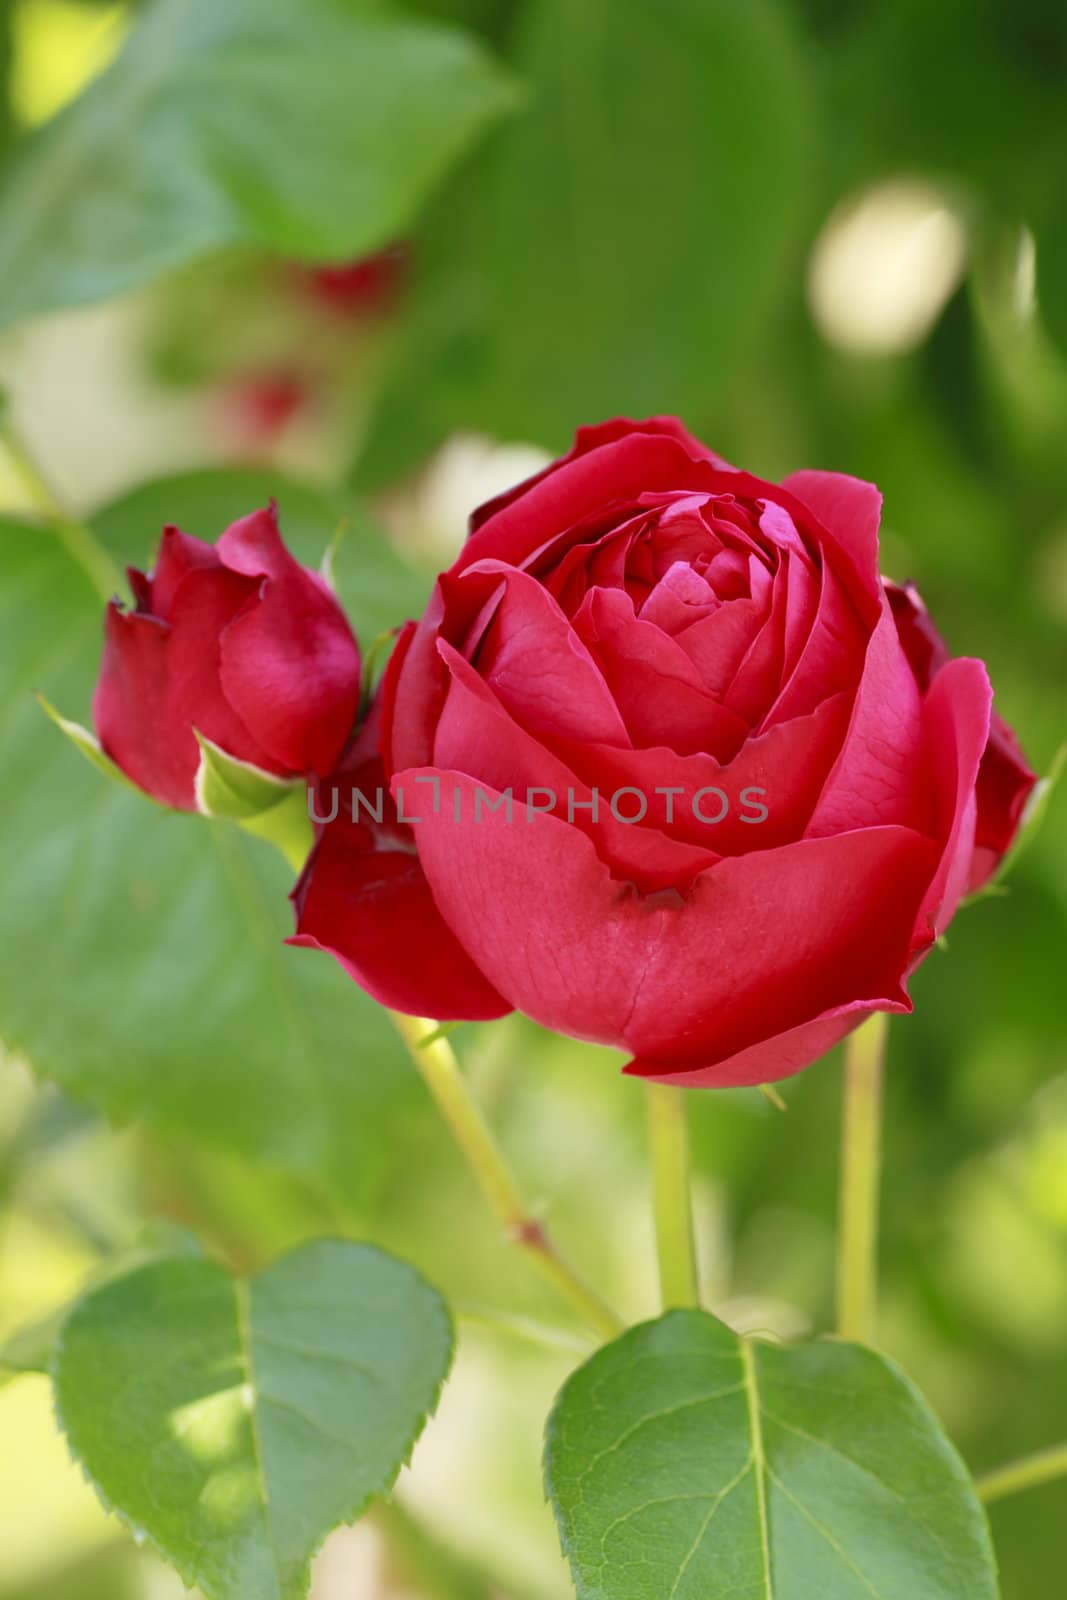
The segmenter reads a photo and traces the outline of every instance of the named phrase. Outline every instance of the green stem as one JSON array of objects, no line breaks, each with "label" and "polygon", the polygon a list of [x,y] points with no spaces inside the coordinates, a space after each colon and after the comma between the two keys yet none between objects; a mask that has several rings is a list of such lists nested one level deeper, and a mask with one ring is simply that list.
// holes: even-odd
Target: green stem
[{"label": "green stem", "polygon": [[591,1328],[608,1341],[622,1332],[624,1324],[561,1256],[540,1220],[532,1214],[480,1110],[471,1097],[448,1039],[436,1033],[436,1022],[390,1012],[391,1018],[439,1109],[484,1196],[507,1236],[524,1250],[534,1267],[566,1298]]},{"label": "green stem", "polygon": [[842,1116],[837,1285],[837,1332],[843,1338],[869,1343],[874,1336],[877,1265],[878,1207],[883,1073],[888,1023],[887,1013],[874,1013],[846,1040]]},{"label": "green stem", "polygon": [[647,1115],[653,1176],[654,1211],[662,1302],[664,1309],[699,1305],[699,1290],[691,1196],[689,1143],[684,1089],[649,1082],[646,1086]]},{"label": "green stem", "polygon": [[91,529],[68,512],[55,495],[31,454],[13,426],[6,403],[0,398],[0,439],[35,511],[53,532],[76,563],[80,565],[104,602],[125,592],[126,586],[122,573],[110,554],[101,546]]},{"label": "green stem", "polygon": [[1067,1444],[1060,1444],[1012,1462],[977,1479],[976,1486],[979,1498],[987,1504],[1018,1492],[1045,1484],[1067,1475]]}]

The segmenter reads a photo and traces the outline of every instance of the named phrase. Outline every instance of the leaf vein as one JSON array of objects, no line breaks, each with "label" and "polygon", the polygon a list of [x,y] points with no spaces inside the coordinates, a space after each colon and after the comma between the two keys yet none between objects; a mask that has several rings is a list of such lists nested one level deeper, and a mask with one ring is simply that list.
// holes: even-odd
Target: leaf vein
[{"label": "leaf vein", "polygon": [[646,1415],[631,1425],[615,1440],[592,1457],[575,1481],[575,1487],[581,1485],[600,1464],[605,1459],[619,1449],[645,1427],[688,1410],[695,1409],[742,1391],[744,1385],[740,1382],[710,1393]]}]

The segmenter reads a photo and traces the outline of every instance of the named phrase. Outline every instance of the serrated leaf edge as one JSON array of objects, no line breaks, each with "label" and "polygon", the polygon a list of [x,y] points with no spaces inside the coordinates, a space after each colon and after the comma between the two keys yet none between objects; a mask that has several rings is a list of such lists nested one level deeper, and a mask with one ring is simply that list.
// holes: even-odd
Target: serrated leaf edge
[{"label": "serrated leaf edge", "polygon": [[[766,1585],[765,1600],[774,1600],[765,1496],[765,1475],[771,1475],[762,1450],[762,1413],[755,1359],[758,1348],[785,1349],[803,1348],[804,1340],[785,1344],[739,1334],[704,1308],[693,1307],[666,1312],[630,1327],[614,1341],[616,1345],[643,1330],[697,1313],[720,1325],[738,1341],[754,1449],[741,1475],[755,1468]],[[949,1464],[958,1474],[959,1481],[971,1489],[977,1537],[999,1596],[999,1568],[986,1509],[976,1492],[974,1476],[921,1389],[892,1357],[877,1349],[832,1335],[824,1335],[807,1343],[832,1343],[878,1362],[905,1392],[932,1429]],[[553,1497],[549,1471],[559,1437],[560,1418],[565,1397],[573,1381],[609,1347],[602,1346],[570,1374],[558,1392],[546,1422],[543,1462],[543,1491],[556,1523],[561,1549],[570,1570],[579,1600],[603,1600],[602,1590],[582,1589],[573,1556],[573,1543]],[[757,1435],[751,1419],[754,1403],[761,1418]],[[728,1487],[734,1488],[740,1477]]]},{"label": "serrated leaf edge", "polygon": [[[307,1555],[300,1579],[305,1596],[310,1588],[312,1563],[330,1535],[340,1527],[355,1524],[374,1500],[387,1496],[410,1459],[426,1425],[435,1412],[455,1360],[456,1340],[455,1325],[447,1304],[440,1292],[411,1263],[369,1242],[338,1238],[332,1240],[320,1238],[308,1241],[278,1257],[261,1272],[244,1278],[213,1262],[228,1278],[239,1306],[241,1287],[246,1295],[252,1282],[269,1275],[274,1268],[307,1248],[331,1242],[357,1248],[408,1270],[435,1299],[447,1342],[441,1376],[434,1386],[429,1405],[417,1415],[409,1442],[393,1470],[332,1526],[328,1528]],[[203,1586],[203,1577],[163,1546],[148,1528],[142,1527],[106,1493],[75,1446],[64,1417],[59,1394],[59,1373],[68,1329],[87,1302],[118,1281],[159,1266],[165,1257],[140,1263],[130,1273],[118,1274],[73,1299],[58,1329],[47,1370],[52,1386],[52,1413],[71,1460],[85,1483],[92,1489],[107,1513],[114,1516],[127,1530],[138,1546],[149,1546],[175,1572],[188,1589],[201,1588],[208,1600],[233,1600],[232,1596],[215,1596]],[[279,1600],[286,1599],[271,1549]],[[253,1423],[258,1472],[261,1472],[258,1432]],[[246,1372],[251,1373],[251,1360],[245,1362]],[[261,1481],[265,1507],[269,1503]]]}]

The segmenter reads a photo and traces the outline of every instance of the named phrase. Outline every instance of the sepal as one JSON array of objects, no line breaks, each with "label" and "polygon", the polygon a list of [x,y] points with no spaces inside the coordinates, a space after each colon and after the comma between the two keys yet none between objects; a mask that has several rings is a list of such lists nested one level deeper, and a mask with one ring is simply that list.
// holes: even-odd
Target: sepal
[{"label": "sepal", "polygon": [[301,874],[314,843],[314,834],[305,786],[301,783],[291,788],[287,797],[280,803],[267,810],[243,819],[240,824],[244,831],[273,845],[281,854],[295,874]]},{"label": "sepal", "polygon": [[45,713],[79,751],[96,769],[129,789],[141,792],[126,775],[119,766],[105,754],[95,733],[80,724],[63,716],[40,691],[35,691],[37,700]]},{"label": "sepal", "polygon": [[283,779],[229,755],[194,728],[201,755],[195,781],[196,806],[202,815],[242,822],[271,810],[302,786],[301,780]]}]

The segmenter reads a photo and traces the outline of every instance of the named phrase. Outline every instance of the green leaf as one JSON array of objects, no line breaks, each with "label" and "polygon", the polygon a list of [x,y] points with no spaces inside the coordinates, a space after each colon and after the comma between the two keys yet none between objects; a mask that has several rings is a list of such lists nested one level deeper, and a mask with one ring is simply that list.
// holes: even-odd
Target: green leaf
[{"label": "green leaf", "polygon": [[[1064,131],[1064,100],[1057,66],[1063,46],[1054,33],[1063,26],[1058,11],[1048,10],[1048,29],[1037,29],[1028,5],[1004,11],[995,0],[944,0],[934,7],[921,0],[898,0],[891,6],[853,7],[834,47],[823,54],[824,82],[833,126],[849,132],[826,148],[836,186],[847,191],[875,179],[909,172],[958,177],[993,199],[1009,217],[1030,209],[1034,199],[1058,192],[1055,177]],[[939,106],[936,120],[923,117],[933,97]],[[991,104],[997,104],[997,117],[988,115]]]},{"label": "green leaf", "polygon": [[0,205],[0,321],[108,297],[204,255],[243,244],[306,260],[348,259],[384,245],[404,233],[427,192],[484,127],[515,102],[514,86],[479,41],[459,30],[406,16],[371,0],[153,0],[115,63],[71,106],[24,144],[9,175]]},{"label": "green leaf", "polygon": [[[42,717],[33,689],[77,715],[87,707],[100,659],[102,607],[89,582],[55,539],[38,529],[0,524],[0,694],[6,770],[19,778],[0,787],[0,1040],[68,1093],[122,1122],[137,1118],[161,1130],[297,1174],[347,1204],[365,1206],[392,1158],[383,1131],[419,1098],[419,1084],[383,1013],[328,958],[282,944],[293,927],[287,896],[294,878],[277,853],[230,824],[167,811],[99,776]],[[144,565],[165,520],[207,539],[277,491],[284,534],[303,559],[316,562],[338,518],[338,505],[274,477],[268,486],[255,475],[201,474],[140,491],[100,518],[97,526],[114,555]],[[351,535],[341,562],[371,622],[386,611],[397,621],[423,588],[374,537]]]},{"label": "green leaf", "polygon": [[546,1481],[581,1600],[893,1600],[994,1600],[998,1589],[986,1523],[965,1469],[919,1393],[888,1359],[856,1345],[824,1341],[786,1348],[742,1338],[704,1312],[680,1311],[634,1329],[590,1359],[564,1386],[548,1425]]},{"label": "green leaf", "polygon": [[767,331],[799,270],[811,179],[813,105],[804,50],[785,9],[772,0],[737,5],[734,0],[532,0],[521,14],[515,62],[532,89],[528,108],[500,129],[456,190],[456,203],[433,207],[435,234],[418,242],[411,342],[387,391],[360,470],[365,481],[382,481],[393,464],[405,467],[408,442],[463,425],[556,448],[566,444],[575,426],[620,414],[680,413],[699,432],[746,353]]},{"label": "green leaf", "polygon": [[209,739],[194,729],[201,752],[201,760],[196,779],[196,793],[198,808],[204,816],[226,818],[239,821],[258,816],[274,807],[291,795],[296,785],[228,755]]},{"label": "green leaf", "polygon": [[1061,203],[1035,227],[1037,290],[1038,305],[1044,327],[1054,341],[1062,358],[1067,358],[1067,215]]},{"label": "green leaf", "polygon": [[102,1498],[137,1535],[148,1537],[191,1588],[195,1584],[212,1600],[302,1600],[309,1587],[311,1558],[332,1528],[358,1518],[371,1498],[389,1490],[435,1404],[451,1360],[453,1331],[442,1299],[411,1267],[367,1245],[327,1240],[303,1246],[251,1281],[235,1279],[214,1262],[187,1258],[155,1263],[97,1289],[77,1304],[64,1327],[52,1360],[58,1418],[75,1455]]}]

